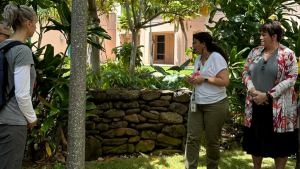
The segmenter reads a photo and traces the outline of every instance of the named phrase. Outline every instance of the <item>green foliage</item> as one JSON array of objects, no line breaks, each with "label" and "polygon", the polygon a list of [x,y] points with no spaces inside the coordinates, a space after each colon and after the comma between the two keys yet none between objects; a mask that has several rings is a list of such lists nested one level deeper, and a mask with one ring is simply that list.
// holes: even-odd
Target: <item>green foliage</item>
[{"label": "green foliage", "polygon": [[[0,14],[2,14],[6,5],[9,3],[14,3],[18,5],[26,5],[32,7],[37,13],[38,9],[38,8],[45,9],[52,7],[54,3],[61,3],[61,0],[1,0],[0,3]],[[4,20],[3,19],[2,15],[0,15],[0,21]]]},{"label": "green foliage", "polygon": [[191,48],[189,49],[185,52],[187,56],[188,55],[191,53],[192,53],[192,57],[191,62],[193,66],[195,62],[195,59],[199,56],[194,52],[194,48],[193,47],[189,47]]},{"label": "green foliage", "polygon": [[[158,72],[165,76],[164,77],[161,84],[161,89],[177,89],[183,87],[190,87],[191,89],[191,86],[186,82],[185,77],[184,75],[180,75],[180,71],[185,70],[185,69],[189,64],[192,61],[189,59],[179,67],[178,66],[174,66],[168,69],[169,70],[173,70],[173,72],[173,74],[169,74],[171,73],[165,71],[162,67],[158,66],[150,66],[153,68]],[[177,74],[174,73],[175,71],[179,73]]]},{"label": "green foliage", "polygon": [[99,79],[101,79],[102,88],[106,89],[109,88],[129,88],[140,89],[144,87],[151,87],[147,84],[151,85],[148,80],[151,78],[151,74],[148,70],[144,70],[136,69],[136,74],[132,77],[130,77],[128,70],[125,70],[122,65],[124,63],[118,62],[120,63],[115,63],[111,61],[108,61],[106,65],[102,64],[101,67],[102,71]]},{"label": "green foliage", "polygon": [[[205,26],[211,31],[217,45],[221,46],[230,56],[228,67],[228,71],[230,79],[230,83],[227,89],[227,93],[229,100],[230,116],[224,125],[230,128],[236,128],[232,131],[241,130],[234,127],[237,126],[242,125],[243,121],[245,107],[244,106],[247,92],[241,78],[244,65],[250,49],[261,45],[260,42],[260,34],[259,30],[262,24],[271,20],[278,20],[287,29],[285,34],[287,38],[281,42],[294,51],[298,57],[300,54],[299,47],[300,49],[299,30],[298,24],[293,19],[289,20],[283,17],[284,15],[291,16],[294,15],[290,13],[296,11],[288,7],[289,4],[293,4],[296,2],[289,3],[289,0],[247,0],[241,1],[219,0],[219,7],[216,7],[211,11],[210,16],[209,23],[214,24],[213,28],[208,25]],[[217,11],[223,12],[226,16],[216,21],[212,21]],[[233,137],[229,137],[227,147],[231,148],[237,147],[233,141]],[[296,82],[299,84],[300,81]],[[292,26],[289,25],[290,22]]]},{"label": "green foliage", "polygon": [[[116,56],[116,57],[121,64],[123,68],[124,68],[128,71],[129,71],[130,61],[131,52],[132,48],[132,42],[126,42],[119,46],[112,49],[112,54],[113,52]],[[139,46],[137,46],[137,48],[135,60],[135,65],[138,69],[139,68],[142,66],[142,61],[141,57],[143,57],[143,54],[140,49],[141,48],[145,46],[141,45]]]},{"label": "green foliage", "polygon": [[[285,37],[287,37],[287,39],[283,39],[282,42],[285,45],[289,47],[289,48],[295,52],[296,57],[299,57],[300,55],[300,26],[299,26],[297,21],[295,21],[292,17],[291,20],[287,22],[283,22],[283,24],[285,27],[286,28]],[[289,23],[291,23],[292,26],[291,27]]]},{"label": "green foliage", "polygon": [[[292,15],[283,12],[284,9],[290,12],[295,11],[292,9],[287,7],[288,0],[252,0],[238,1],[220,0],[220,7],[217,7],[212,10],[210,16],[209,23],[213,23],[215,24],[214,28],[207,25],[207,27],[213,34],[213,36],[219,46],[220,45],[228,53],[230,53],[233,46],[237,46],[237,52],[247,47],[254,48],[252,47],[260,46],[260,34],[259,29],[262,24],[267,21],[271,20],[275,18],[281,22],[285,22],[286,20],[282,15]],[[217,11],[221,11],[225,14],[226,20],[222,17],[217,21],[212,21]],[[246,57],[248,53],[244,53],[243,57]]]},{"label": "green foliage", "polygon": [[244,112],[245,109],[244,104],[246,98],[246,94],[247,92],[242,82],[242,71],[243,71],[246,60],[247,59],[241,57],[250,48],[246,48],[238,52],[237,51],[237,46],[234,46],[232,50],[231,51],[229,60],[228,65],[228,71],[230,80],[230,84],[227,88],[227,94],[229,99],[230,111],[231,112],[236,115]]},{"label": "green foliage", "polygon": [[[39,120],[38,127],[33,129],[29,134],[31,139],[27,142],[30,144],[34,141],[42,147],[44,146],[47,141],[52,149],[56,149],[57,146],[54,139],[61,137],[57,131],[59,127],[63,127],[66,123],[68,118],[69,102],[69,76],[65,76],[64,74],[69,72],[69,69],[60,67],[60,65],[62,62],[62,55],[60,54],[54,55],[54,49],[52,45],[49,44],[35,51],[36,60],[35,58],[35,66],[37,73],[36,84],[36,88],[34,88],[33,97],[33,104],[37,114]],[[93,107],[90,106],[86,109],[94,109],[97,107],[93,106]],[[43,60],[38,58],[43,54]],[[66,61],[65,63],[70,63]]]},{"label": "green foliage", "polygon": [[[90,90],[102,89],[115,88],[123,88],[140,89],[144,88],[155,89],[176,89],[182,87],[186,87],[190,85],[185,81],[185,76],[177,74],[171,74],[167,72],[162,68],[158,66],[152,66],[157,72],[162,72],[164,76],[155,76],[151,75],[156,71],[150,71],[149,69],[136,69],[133,77],[130,76],[128,71],[124,69],[121,62],[116,63],[108,60],[106,64],[101,64],[101,72],[100,76],[95,76],[92,72],[88,73],[87,82],[87,88]],[[172,67],[167,71],[173,70],[173,72],[179,72],[183,70],[185,66],[189,64],[190,60],[189,60],[179,67],[177,66]]]},{"label": "green foliage", "polygon": [[[66,40],[68,45],[70,45],[71,41],[71,17],[72,13],[67,4],[65,1],[62,1],[62,3],[57,5],[57,11],[59,14],[60,18],[60,22],[57,21],[51,18],[48,19],[49,22],[52,22],[52,25],[46,26],[41,29],[45,29],[45,32],[51,31],[52,30],[61,32],[64,36]],[[100,38],[101,39],[107,39],[111,40],[111,38],[107,33],[102,27],[98,27],[96,28],[89,28],[87,32],[87,40],[88,44],[92,45],[92,46],[97,48],[103,51],[105,51],[105,50],[100,43],[95,43],[92,37],[92,36],[96,36]]]}]

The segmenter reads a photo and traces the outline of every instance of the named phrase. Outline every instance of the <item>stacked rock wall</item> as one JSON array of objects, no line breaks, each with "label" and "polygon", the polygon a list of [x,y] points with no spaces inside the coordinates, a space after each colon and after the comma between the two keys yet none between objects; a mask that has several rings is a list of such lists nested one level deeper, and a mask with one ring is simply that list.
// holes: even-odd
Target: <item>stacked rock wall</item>
[{"label": "stacked rock wall", "polygon": [[88,113],[97,115],[99,117],[87,117],[86,122],[86,160],[94,160],[103,155],[112,154],[123,154],[137,152],[154,152],[154,154],[169,154],[184,151],[186,135],[186,125],[191,92],[187,89],[183,89],[175,91],[165,90],[128,90],[111,89],[87,93],[94,97],[88,100],[86,105],[96,105],[98,109],[87,111]]}]

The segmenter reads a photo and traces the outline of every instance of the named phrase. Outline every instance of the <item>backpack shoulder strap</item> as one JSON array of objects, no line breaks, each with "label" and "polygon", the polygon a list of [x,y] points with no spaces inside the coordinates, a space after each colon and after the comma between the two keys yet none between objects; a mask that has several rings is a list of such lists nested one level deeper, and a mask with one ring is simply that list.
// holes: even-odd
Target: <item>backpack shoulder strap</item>
[{"label": "backpack shoulder strap", "polygon": [[[19,41],[15,41],[13,42],[12,42],[6,45],[1,48],[0,49],[1,50],[3,50],[3,54],[7,53],[12,47],[20,45],[23,45],[28,46],[23,43]],[[32,55],[35,65],[37,62],[38,64],[38,60],[35,56],[33,52]]]},{"label": "backpack shoulder strap", "polygon": [[4,54],[9,51],[12,47],[20,45],[24,45],[25,44],[19,41],[15,41],[13,42],[12,42],[6,45],[0,49],[1,50],[3,50],[3,54]]}]

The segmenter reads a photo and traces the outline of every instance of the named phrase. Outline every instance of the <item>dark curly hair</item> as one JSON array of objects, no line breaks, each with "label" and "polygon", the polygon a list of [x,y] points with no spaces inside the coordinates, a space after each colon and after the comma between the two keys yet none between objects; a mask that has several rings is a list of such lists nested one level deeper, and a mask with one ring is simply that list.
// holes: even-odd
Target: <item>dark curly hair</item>
[{"label": "dark curly hair", "polygon": [[260,27],[260,32],[268,32],[270,36],[273,36],[275,33],[277,36],[277,41],[280,42],[283,37],[283,30],[281,26],[281,23],[277,21],[271,21],[267,22]]},{"label": "dark curly hair", "polygon": [[206,45],[209,52],[217,52],[221,54],[226,61],[227,63],[228,61],[228,56],[220,47],[213,43],[213,39],[211,35],[207,32],[198,32],[193,35],[193,38],[199,40],[202,44],[204,41]]}]

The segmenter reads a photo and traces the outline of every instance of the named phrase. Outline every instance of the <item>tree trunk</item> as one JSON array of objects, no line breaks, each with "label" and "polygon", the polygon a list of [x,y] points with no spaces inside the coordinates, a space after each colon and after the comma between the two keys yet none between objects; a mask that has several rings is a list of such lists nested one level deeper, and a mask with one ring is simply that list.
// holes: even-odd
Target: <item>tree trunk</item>
[{"label": "tree trunk", "polygon": [[[183,18],[179,18],[180,26],[185,38],[185,61],[189,60],[188,59],[188,55],[186,53],[188,47],[188,43],[187,40],[188,42],[187,36],[186,29],[185,31],[184,22],[183,24],[184,19]],[[184,68],[187,69],[187,68],[188,67]]]},{"label": "tree trunk", "polygon": [[72,47],[71,50],[71,55],[70,82],[70,86],[69,90],[70,94],[69,99],[68,132],[67,162],[67,168],[72,169],[83,169],[85,166],[85,118],[86,96],[86,64],[87,46],[86,48],[87,40],[87,4],[86,0],[72,0],[72,17],[71,40]]},{"label": "tree trunk", "polygon": [[[101,60],[105,60],[103,58],[103,53],[105,52],[101,51],[100,50],[100,55],[99,60],[100,58],[99,65],[100,67],[101,61]],[[105,46],[103,46],[104,40],[106,39],[101,39],[100,45],[104,47],[105,48]]]},{"label": "tree trunk", "polygon": [[37,49],[40,49],[42,41],[43,35],[43,33],[44,29],[42,29],[42,25],[41,21],[39,21],[40,33],[39,31],[38,38],[38,44]]},{"label": "tree trunk", "polygon": [[[150,26],[150,36],[149,34],[150,38],[150,65],[153,66],[153,46],[152,33],[152,29]],[[151,21],[150,24],[151,26]]]},{"label": "tree trunk", "polygon": [[[182,32],[184,33],[185,41],[185,51],[186,53],[188,47],[188,43],[187,40],[188,42],[186,31]],[[188,56],[185,52],[185,61],[189,60],[188,59]]]},{"label": "tree trunk", "polygon": [[[95,0],[88,0],[89,8],[89,16],[91,23],[92,23],[91,28],[94,28],[99,27],[100,21],[99,17],[98,19],[96,4],[95,5]],[[100,57],[99,53],[99,49],[95,48],[97,47],[92,47],[92,53],[90,57],[91,64],[92,66],[92,70],[96,75],[100,75],[100,61],[99,57]],[[95,43],[99,44],[99,37],[96,36],[92,36]]]},{"label": "tree trunk", "polygon": [[130,64],[130,70],[129,72],[131,77],[135,76],[134,75],[135,65],[135,61],[137,48],[138,34],[139,30],[137,29],[133,29],[132,34],[132,42],[131,49]]},{"label": "tree trunk", "polygon": [[91,66],[92,65],[91,61],[92,53],[92,45],[89,45],[88,49],[87,60],[88,65]]}]

